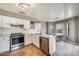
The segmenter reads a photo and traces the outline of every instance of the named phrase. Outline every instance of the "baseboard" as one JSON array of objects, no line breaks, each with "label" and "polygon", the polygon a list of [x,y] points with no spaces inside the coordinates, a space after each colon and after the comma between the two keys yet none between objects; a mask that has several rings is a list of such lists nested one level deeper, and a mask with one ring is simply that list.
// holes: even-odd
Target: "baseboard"
[{"label": "baseboard", "polygon": [[[23,47],[27,46],[29,46],[33,44],[31,43],[29,44],[23,46]],[[10,52],[12,51],[7,51],[5,52],[1,52],[0,54]],[[16,50],[23,48],[22,47],[17,49]],[[11,50],[14,51],[15,51],[15,50]]]},{"label": "baseboard", "polygon": [[68,40],[61,40],[67,42],[71,44],[78,45],[78,43]]},{"label": "baseboard", "polygon": [[23,45],[26,46],[33,45],[33,43],[29,43],[31,44]]}]

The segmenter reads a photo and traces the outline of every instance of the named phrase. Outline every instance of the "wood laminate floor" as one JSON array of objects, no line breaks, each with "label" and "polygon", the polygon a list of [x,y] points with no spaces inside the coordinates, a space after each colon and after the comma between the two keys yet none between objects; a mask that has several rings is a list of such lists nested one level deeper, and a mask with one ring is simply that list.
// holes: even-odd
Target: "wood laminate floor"
[{"label": "wood laminate floor", "polygon": [[0,54],[0,56],[48,56],[38,48],[32,44],[29,45],[24,47],[10,52],[7,52]]}]

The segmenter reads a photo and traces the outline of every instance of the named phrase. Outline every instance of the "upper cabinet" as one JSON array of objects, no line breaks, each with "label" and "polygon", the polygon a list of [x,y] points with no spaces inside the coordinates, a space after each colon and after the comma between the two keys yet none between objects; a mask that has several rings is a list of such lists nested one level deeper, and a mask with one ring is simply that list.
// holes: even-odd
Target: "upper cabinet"
[{"label": "upper cabinet", "polygon": [[39,23],[35,23],[35,28],[37,29],[41,29],[41,24]]},{"label": "upper cabinet", "polygon": [[11,18],[9,17],[0,15],[0,27],[3,28],[10,28]]},{"label": "upper cabinet", "polygon": [[22,19],[17,19],[16,22],[17,20],[17,24],[19,24],[23,25],[24,24],[24,20]]},{"label": "upper cabinet", "polygon": [[30,26],[30,33],[32,34],[39,33],[37,34],[41,33],[41,23],[31,22],[29,23],[31,23]]},{"label": "upper cabinet", "polygon": [[24,29],[30,29],[30,21],[28,20],[24,20]]},{"label": "upper cabinet", "polygon": [[35,29],[36,33],[40,33],[41,31],[41,24],[39,23],[35,23]]},{"label": "upper cabinet", "polygon": [[17,19],[12,17],[11,20],[11,24],[17,24]]},{"label": "upper cabinet", "polygon": [[2,15],[0,15],[0,26],[1,28],[3,23],[2,20]]},{"label": "upper cabinet", "polygon": [[12,18],[11,21],[12,19],[11,24],[18,25],[23,25],[24,24],[24,20],[16,18]]},{"label": "upper cabinet", "polygon": [[5,16],[0,15],[0,27],[3,28],[11,28],[11,23],[13,26],[17,26],[20,27],[22,25],[24,29],[29,29],[30,27],[30,21],[29,20],[25,20],[16,18]]},{"label": "upper cabinet", "polygon": [[30,22],[30,28],[33,29],[41,29],[41,23]]},{"label": "upper cabinet", "polygon": [[10,27],[11,21],[11,17],[6,16],[2,16],[2,19],[3,23],[2,21],[3,25],[2,27],[6,28],[10,28],[11,26]]}]

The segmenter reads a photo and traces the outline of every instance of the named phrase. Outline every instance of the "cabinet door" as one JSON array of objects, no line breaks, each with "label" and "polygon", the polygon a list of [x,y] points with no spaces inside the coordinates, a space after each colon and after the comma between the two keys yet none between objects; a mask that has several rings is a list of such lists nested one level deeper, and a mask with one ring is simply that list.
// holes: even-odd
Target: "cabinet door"
[{"label": "cabinet door", "polygon": [[54,52],[55,54],[56,48],[56,36],[51,36],[53,37],[49,38],[49,53],[51,56]]},{"label": "cabinet door", "polygon": [[37,29],[41,29],[41,24],[39,23],[35,23],[35,28]]},{"label": "cabinet door", "polygon": [[41,24],[39,23],[35,23],[35,31],[36,33],[40,33],[41,29]]},{"label": "cabinet door", "polygon": [[25,43],[25,45],[31,44],[32,42],[32,36],[28,35],[25,35],[24,41]]},{"label": "cabinet door", "polygon": [[39,36],[37,35],[36,34],[32,40],[33,44],[34,44],[38,47],[40,48],[39,45]]},{"label": "cabinet door", "polygon": [[17,24],[17,19],[12,17],[11,25],[12,24]]},{"label": "cabinet door", "polygon": [[28,20],[24,20],[24,27],[25,29],[29,29],[30,27],[30,21]]},{"label": "cabinet door", "polygon": [[20,19],[17,19],[17,23],[23,25],[24,24],[24,20]]},{"label": "cabinet door", "polygon": [[2,15],[0,15],[0,26],[1,28],[3,23],[2,20]]},{"label": "cabinet door", "polygon": [[0,52],[4,52],[9,51],[10,46],[9,43],[9,38],[5,37],[6,38],[3,37],[1,38],[0,39]]},{"label": "cabinet door", "polygon": [[10,28],[11,21],[11,17],[5,16],[3,16],[3,27],[8,28]]}]

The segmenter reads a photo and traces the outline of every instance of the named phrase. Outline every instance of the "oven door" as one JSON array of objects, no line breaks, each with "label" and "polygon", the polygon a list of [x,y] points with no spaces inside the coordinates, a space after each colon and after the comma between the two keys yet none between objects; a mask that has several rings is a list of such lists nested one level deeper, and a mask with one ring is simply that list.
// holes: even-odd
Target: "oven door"
[{"label": "oven door", "polygon": [[17,47],[21,45],[24,45],[24,36],[19,36],[15,37],[11,37],[10,46],[11,44],[11,49],[15,47]]}]

